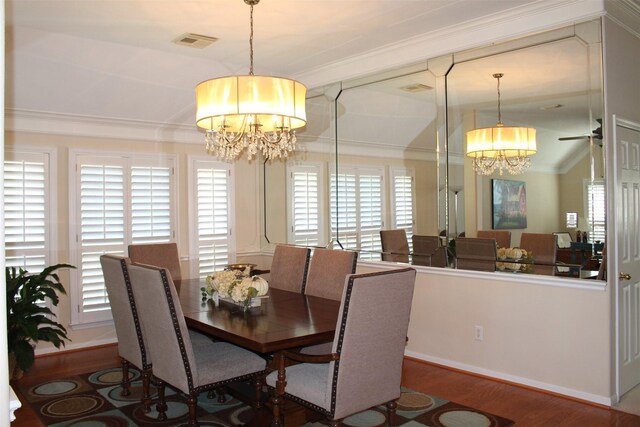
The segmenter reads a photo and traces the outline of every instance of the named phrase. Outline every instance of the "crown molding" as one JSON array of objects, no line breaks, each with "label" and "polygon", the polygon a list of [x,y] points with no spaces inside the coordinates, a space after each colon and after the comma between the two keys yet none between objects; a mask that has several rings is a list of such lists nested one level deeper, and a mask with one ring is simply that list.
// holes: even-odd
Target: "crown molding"
[{"label": "crown molding", "polygon": [[487,45],[507,39],[523,36],[537,32],[544,31],[599,17],[605,14],[604,0],[542,0],[524,6],[434,31],[358,55],[328,64],[322,67],[296,74],[294,79],[305,82],[308,87],[313,88],[403,66],[447,54]]},{"label": "crown molding", "polygon": [[633,0],[606,0],[605,5],[607,13],[607,17],[615,22],[640,39],[640,3]]},{"label": "crown molding", "polygon": [[197,129],[195,125],[123,119],[50,112],[18,109],[5,109],[5,130],[10,131],[62,135],[110,138],[126,140],[139,140],[157,142],[196,144],[202,144],[204,137]]}]

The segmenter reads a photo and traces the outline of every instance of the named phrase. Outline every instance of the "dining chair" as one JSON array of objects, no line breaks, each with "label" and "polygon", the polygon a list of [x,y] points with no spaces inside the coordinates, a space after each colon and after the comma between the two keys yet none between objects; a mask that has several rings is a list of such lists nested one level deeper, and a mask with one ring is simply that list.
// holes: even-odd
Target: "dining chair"
[{"label": "dining chair", "polygon": [[[277,355],[278,370],[271,373],[266,377],[266,382],[272,393],[273,426],[282,426],[281,409],[284,398],[306,406],[325,415],[330,421],[332,426],[338,426],[343,418],[380,404],[387,403],[389,425],[395,425],[396,400],[400,397],[403,360],[415,281],[415,270],[408,268],[373,273],[349,275],[346,279],[336,330],[336,336],[330,354],[312,356],[284,351]],[[288,358],[302,363],[286,366]]]},{"label": "dining chair", "polygon": [[[357,264],[357,252],[346,250],[336,250],[315,248],[311,260],[309,270],[304,291],[305,295],[318,297],[340,301],[342,297],[345,284],[345,280],[348,275],[355,273]],[[325,354],[331,351],[332,342],[328,342],[305,347],[299,351],[304,354]]]},{"label": "dining chair", "polygon": [[448,264],[446,247],[441,246],[441,240],[439,236],[434,236],[412,235],[412,253],[411,262],[413,265],[417,265],[439,267],[446,267]]},{"label": "dining chair", "polygon": [[179,255],[176,243],[155,243],[151,244],[132,244],[128,246],[129,257],[133,263],[145,264],[165,268],[169,271],[174,282],[182,279]]},{"label": "dining chair", "polygon": [[511,231],[505,230],[477,230],[477,238],[493,238],[496,242],[497,246],[500,248],[507,248],[511,247]]},{"label": "dining chair", "polygon": [[550,275],[555,275],[556,271],[557,243],[557,236],[553,234],[533,233],[522,233],[520,243],[520,248],[525,249],[533,254],[534,263],[533,265],[535,274]]},{"label": "dining chair", "polygon": [[165,383],[170,384],[187,395],[189,426],[197,426],[197,397],[200,392],[214,389],[230,383],[251,380],[255,380],[256,404],[259,404],[266,360],[247,350],[226,342],[210,341],[205,345],[197,346],[192,343],[175,287],[170,275],[165,268],[132,264],[129,269],[133,292],[138,306],[139,316],[145,332],[149,351],[154,359],[153,374],[157,381],[159,421],[166,420]]},{"label": "dining chair", "polygon": [[480,271],[495,271],[496,267],[497,253],[496,241],[492,238],[475,238],[457,237],[455,241],[456,268],[460,269]]},{"label": "dining chair", "polygon": [[315,296],[339,301],[342,296],[346,276],[355,273],[357,262],[357,252],[348,250],[338,250],[315,248],[311,259],[306,281],[303,291],[305,295]]},{"label": "dining chair", "polygon": [[[145,337],[144,329],[138,314],[138,310],[130,279],[129,270],[131,263],[129,258],[108,254],[104,254],[100,259],[118,342],[118,353],[121,360],[122,372],[121,393],[124,397],[130,395],[129,367],[132,365],[141,371],[143,388],[141,400],[145,413],[149,412],[151,403],[150,392],[150,382],[152,375],[152,362]],[[189,329],[189,335],[195,346],[199,347],[207,345],[211,340],[208,336]]]},{"label": "dining chair", "polygon": [[405,229],[394,229],[392,230],[380,230],[380,234],[382,249],[382,261],[401,262],[409,263],[409,247]]},{"label": "dining chair", "polygon": [[310,257],[310,249],[308,248],[284,245],[276,245],[271,266],[269,273],[269,287],[277,289],[285,290],[302,293],[305,286]]}]

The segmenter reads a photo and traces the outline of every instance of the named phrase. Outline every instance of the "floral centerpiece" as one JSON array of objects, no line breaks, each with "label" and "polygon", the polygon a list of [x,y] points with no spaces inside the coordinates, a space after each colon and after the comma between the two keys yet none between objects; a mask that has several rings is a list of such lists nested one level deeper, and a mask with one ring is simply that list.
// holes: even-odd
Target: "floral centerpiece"
[{"label": "floral centerpiece", "polygon": [[533,253],[524,249],[518,248],[498,248],[497,253],[498,262],[496,264],[496,268],[502,271],[507,270],[514,271],[527,272],[531,270],[533,261]]},{"label": "floral centerpiece", "polygon": [[245,311],[250,307],[253,298],[266,295],[268,291],[268,284],[266,280],[257,275],[249,276],[250,268],[243,270],[235,270],[227,269],[206,277],[207,286],[201,288],[203,300],[210,297],[228,298],[235,302],[243,305]]}]

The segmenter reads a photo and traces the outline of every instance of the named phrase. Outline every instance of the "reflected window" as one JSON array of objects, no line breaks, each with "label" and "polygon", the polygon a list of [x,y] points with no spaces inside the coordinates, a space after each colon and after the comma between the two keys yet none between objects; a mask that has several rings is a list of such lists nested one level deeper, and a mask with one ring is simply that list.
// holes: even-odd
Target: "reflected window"
[{"label": "reflected window", "polygon": [[383,168],[371,168],[347,167],[341,169],[340,174],[332,174],[330,195],[331,205],[331,225],[332,237],[340,242],[345,249],[364,251],[361,255],[360,259],[379,258],[379,254],[371,253],[381,251],[380,231],[383,227],[384,210],[383,205]]},{"label": "reflected window", "polygon": [[320,205],[320,196],[323,192],[321,188],[321,177],[322,165],[318,164],[310,164],[308,165],[300,165],[290,166],[287,176],[289,181],[288,185],[290,198],[289,203],[291,218],[289,241],[296,245],[309,246],[319,246],[321,238]]},{"label": "reflected window", "polygon": [[590,232],[587,238],[589,243],[593,243],[597,241],[604,242],[606,237],[605,216],[606,216],[605,193],[605,188],[604,181],[595,181],[586,183],[586,189],[585,193],[587,197],[586,204],[588,205],[586,210],[588,214],[587,220]]},{"label": "reflected window", "polygon": [[409,245],[411,250],[414,221],[414,198],[414,171],[411,169],[392,169],[391,173],[392,189],[392,203],[391,207],[392,213],[392,227],[395,229],[405,229]]}]

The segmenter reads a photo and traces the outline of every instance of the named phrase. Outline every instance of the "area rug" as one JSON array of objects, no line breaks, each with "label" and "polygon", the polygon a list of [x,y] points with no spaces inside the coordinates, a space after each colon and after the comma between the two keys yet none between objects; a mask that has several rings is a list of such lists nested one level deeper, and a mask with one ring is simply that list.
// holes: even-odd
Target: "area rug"
[{"label": "area rug", "polygon": [[[183,396],[171,389],[167,388],[168,420],[163,422],[156,421],[157,413],[153,404],[151,413],[144,414],[139,403],[142,389],[140,371],[130,370],[131,394],[126,397],[120,395],[121,368],[114,368],[26,387],[18,387],[30,406],[46,426],[104,427],[135,426],[183,426],[187,420],[187,406]],[[514,425],[513,421],[422,393],[403,388],[401,397],[398,401],[397,425],[405,427],[498,427]],[[201,393],[198,404],[198,419],[201,426],[232,427],[245,425],[253,415],[253,409],[229,394],[225,403],[218,403],[216,397],[208,398],[206,393]],[[344,420],[345,426],[362,427],[374,427],[386,425],[385,407],[381,406],[357,414]],[[318,427],[326,425],[322,422],[308,423],[304,427]]]}]

